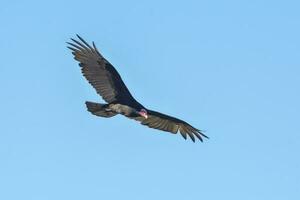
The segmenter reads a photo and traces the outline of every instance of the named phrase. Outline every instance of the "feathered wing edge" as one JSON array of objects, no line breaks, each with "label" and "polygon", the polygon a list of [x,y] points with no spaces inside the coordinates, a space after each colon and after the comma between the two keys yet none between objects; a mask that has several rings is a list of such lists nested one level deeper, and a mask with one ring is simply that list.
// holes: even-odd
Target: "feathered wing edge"
[{"label": "feathered wing edge", "polygon": [[203,138],[205,138],[209,139],[209,137],[204,134],[203,131],[199,130],[200,129],[195,128],[186,122],[181,120],[161,113],[154,111],[148,110],[148,118],[146,119],[142,117],[138,117],[134,118],[135,120],[140,121],[142,125],[145,125],[151,128],[152,128],[168,132],[175,134],[180,133],[184,139],[188,139],[187,138],[188,135],[192,141],[195,142],[197,137],[201,142],[203,142]]},{"label": "feathered wing edge", "polygon": [[79,40],[76,40],[71,38],[72,42],[67,42],[69,50],[70,48],[75,59],[78,61],[83,75],[94,88],[100,96],[102,96],[105,101],[109,103],[116,101],[124,102],[124,101],[128,102],[129,101],[133,104],[137,104],[136,100],[133,98],[118,72],[99,52],[94,42],[90,45],[82,38],[78,34],[77,36]]}]

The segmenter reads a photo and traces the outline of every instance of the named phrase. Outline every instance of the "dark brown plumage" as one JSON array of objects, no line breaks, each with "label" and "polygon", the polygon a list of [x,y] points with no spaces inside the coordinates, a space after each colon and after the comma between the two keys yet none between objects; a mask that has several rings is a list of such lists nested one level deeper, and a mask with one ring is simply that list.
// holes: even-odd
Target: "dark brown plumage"
[{"label": "dark brown plumage", "polygon": [[114,67],[100,54],[93,41],[92,46],[91,46],[78,35],[79,41],[72,39],[73,43],[67,43],[69,44],[68,48],[71,49],[75,59],[79,62],[80,67],[83,74],[90,84],[94,87],[97,92],[108,104],[103,104],[91,102],[86,102],[86,104],[88,111],[95,115],[103,117],[111,117],[117,114],[121,114],[129,118],[134,119],[151,128],[174,133],[180,132],[183,137],[187,140],[187,134],[195,143],[195,137],[202,141],[203,141],[202,137],[209,138],[200,131],[200,130],[181,120],[158,112],[147,109],[135,100],[122,80],[121,77]]}]

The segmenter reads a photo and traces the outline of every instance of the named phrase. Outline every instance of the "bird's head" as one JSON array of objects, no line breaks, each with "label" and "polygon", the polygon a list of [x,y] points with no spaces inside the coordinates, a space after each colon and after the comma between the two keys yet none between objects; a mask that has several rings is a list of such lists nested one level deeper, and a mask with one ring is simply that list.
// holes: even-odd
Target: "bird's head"
[{"label": "bird's head", "polygon": [[146,110],[145,109],[141,109],[138,113],[138,114],[146,119],[148,118],[148,115]]}]

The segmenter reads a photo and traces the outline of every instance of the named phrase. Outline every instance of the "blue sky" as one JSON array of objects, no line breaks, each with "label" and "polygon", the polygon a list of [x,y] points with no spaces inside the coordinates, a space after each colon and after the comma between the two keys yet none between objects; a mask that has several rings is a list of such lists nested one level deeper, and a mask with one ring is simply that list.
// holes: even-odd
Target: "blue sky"
[{"label": "blue sky", "polygon": [[[0,199],[10,200],[121,199],[174,199],[213,199],[247,200],[284,199],[295,200],[300,198],[300,136],[299,132],[300,72],[300,24],[299,1],[232,1],[156,1],[57,1],[19,1],[3,0],[0,8],[1,76],[0,121]],[[183,140],[181,136],[153,130],[120,116],[109,119],[98,118],[87,112],[84,104],[86,100],[103,102],[80,73],[79,67],[66,47],[66,41],[78,34],[90,42],[94,41],[103,54],[116,68],[135,97],[146,107],[178,117],[205,131],[210,138],[203,143],[194,143]]]}]

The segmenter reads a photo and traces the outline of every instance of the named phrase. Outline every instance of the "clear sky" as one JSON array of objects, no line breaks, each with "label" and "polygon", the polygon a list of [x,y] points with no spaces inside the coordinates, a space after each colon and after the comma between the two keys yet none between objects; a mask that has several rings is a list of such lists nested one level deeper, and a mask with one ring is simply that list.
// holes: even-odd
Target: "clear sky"
[{"label": "clear sky", "polygon": [[[117,199],[140,200],[166,199],[245,200],[300,200],[300,134],[299,130],[300,94],[300,1],[253,0],[245,1],[230,0],[194,1],[88,1],[32,1],[2,0],[0,10],[1,99],[0,97],[0,200],[82,200]],[[66,46],[66,41],[78,34],[89,42],[94,41],[102,53],[116,68],[135,97],[146,107],[178,117],[205,131],[211,139],[196,143],[184,140],[180,135],[174,135],[148,128],[121,116],[108,119],[96,117],[87,112],[84,104],[86,100],[103,102],[81,74],[77,63]]]}]

